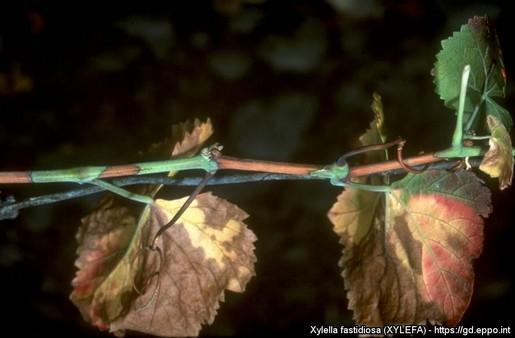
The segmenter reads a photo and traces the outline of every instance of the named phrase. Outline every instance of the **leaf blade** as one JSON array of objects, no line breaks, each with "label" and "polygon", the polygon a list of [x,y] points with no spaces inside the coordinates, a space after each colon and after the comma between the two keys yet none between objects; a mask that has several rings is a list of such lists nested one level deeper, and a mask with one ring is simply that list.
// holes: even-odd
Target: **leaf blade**
[{"label": "leaf blade", "polygon": [[[77,250],[78,257],[75,263],[79,270],[72,282],[73,290],[70,296],[71,300],[80,310],[85,320],[102,329],[107,329],[110,321],[119,316],[124,310],[124,305],[121,300],[123,295],[131,294],[133,290],[133,282],[137,277],[135,273],[142,262],[136,258],[134,251],[130,249],[130,244],[140,240],[138,228],[138,222],[132,213],[128,208],[116,205],[112,199],[105,199],[98,209],[83,219],[76,238],[80,244]],[[126,275],[121,284],[119,281],[119,275]],[[112,297],[113,292],[116,296]]]},{"label": "leaf blade", "polygon": [[[110,329],[117,332],[127,330],[133,330],[161,336],[197,336],[203,324],[212,323],[219,306],[219,300],[224,300],[224,289],[236,292],[243,292],[247,283],[254,274],[253,266],[256,260],[253,253],[256,237],[242,221],[249,216],[236,206],[209,193],[200,194],[177,222],[158,240],[164,259],[161,263],[155,254],[147,258],[145,269],[149,271],[159,271],[158,275],[154,278],[143,293],[134,299],[125,315],[111,323]],[[184,199],[170,201],[157,200],[152,212],[152,216],[147,225],[147,237],[152,238],[159,228],[168,222],[183,203]]]},{"label": "leaf blade", "polygon": [[449,38],[442,41],[442,49],[437,55],[433,72],[436,92],[444,102],[447,107],[457,110],[460,91],[461,73],[465,65],[470,65],[471,69],[468,92],[465,103],[464,124],[468,121],[474,109],[479,109],[484,101],[486,109],[486,114],[496,116],[505,125],[507,129],[511,129],[513,123],[510,114],[497,103],[494,98],[503,98],[505,94],[506,79],[504,66],[497,36],[493,29],[490,25],[486,16],[476,16],[471,19]]},{"label": "leaf blade", "polygon": [[[213,323],[220,301],[224,299],[224,290],[243,293],[246,285],[254,274],[254,242],[256,238],[243,221],[249,216],[235,205],[208,193],[199,195],[176,223],[158,239],[159,252],[145,249],[159,229],[170,221],[187,197],[171,201],[158,199],[152,207],[144,208],[138,223],[128,209],[112,203],[86,217],[81,232],[82,244],[79,248],[79,270],[73,284],[74,288],[71,298],[86,320],[103,330],[109,330],[122,334],[126,329],[162,336],[197,336],[203,324]],[[113,250],[101,250],[107,248],[113,248],[121,252],[113,256]],[[120,223],[120,215],[127,216],[126,221]],[[99,257],[110,257],[109,263]],[[97,238],[109,240],[107,244]],[[102,245],[90,245],[98,242]],[[104,222],[94,221],[100,219]]]},{"label": "leaf blade", "polygon": [[[480,254],[483,240],[482,230],[483,222],[481,216],[486,217],[491,210],[489,192],[473,174],[467,172],[451,173],[440,171],[431,171],[416,175],[410,175],[392,185],[393,190],[385,195],[384,206],[377,202],[373,217],[361,215],[368,218],[366,235],[362,235],[365,230],[356,231],[355,216],[354,223],[343,217],[335,218],[330,211],[330,219],[345,248],[340,262],[350,308],[354,314],[354,320],[360,324],[375,326],[390,324],[420,324],[430,320],[454,325],[458,322],[468,306],[473,288],[473,272],[471,261]],[[355,200],[350,203],[340,196],[331,210],[359,210],[360,202]],[[357,193],[345,191],[346,197],[352,198]],[[364,209],[359,212],[371,212]]]},{"label": "leaf blade", "polygon": [[508,132],[502,123],[498,119],[490,115],[487,118],[487,123],[491,136],[489,143],[490,147],[489,149],[482,159],[479,169],[493,177],[498,177],[501,191],[511,185],[513,174],[513,168],[514,164],[512,150],[512,144],[510,136]]}]

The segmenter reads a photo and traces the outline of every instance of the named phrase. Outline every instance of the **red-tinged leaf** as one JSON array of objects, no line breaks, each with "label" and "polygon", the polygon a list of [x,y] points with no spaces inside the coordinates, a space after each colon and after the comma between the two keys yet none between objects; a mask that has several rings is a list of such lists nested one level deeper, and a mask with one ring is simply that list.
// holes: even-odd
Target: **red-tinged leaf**
[{"label": "red-tinged leaf", "polygon": [[[72,283],[74,288],[71,298],[87,321],[100,328],[119,332],[128,329],[159,335],[197,335],[202,324],[212,322],[225,289],[241,292],[252,275],[255,260],[253,243],[255,237],[242,221],[247,215],[234,205],[207,193],[197,197],[179,221],[159,238],[159,251],[147,249],[154,234],[168,222],[183,203],[184,199],[172,201],[157,200],[154,204],[145,207],[138,218],[127,208],[122,206],[120,199],[109,198],[103,202],[98,210],[85,218],[77,236],[79,243],[77,265],[79,270]],[[212,127],[209,119],[204,123],[197,120],[173,126],[171,137],[152,147],[150,153],[163,155],[168,152],[172,158],[194,156],[212,132]],[[148,185],[137,192],[155,196],[161,187]],[[167,297],[154,299],[153,296],[167,291]],[[173,324],[169,323],[169,315],[173,314]],[[175,298],[169,296],[175,291]]]},{"label": "red-tinged leaf", "polygon": [[121,207],[105,206],[84,219],[79,238],[81,242],[77,264],[80,269],[73,283],[74,289],[71,298],[81,311],[85,319],[97,326],[121,334],[127,329],[160,336],[197,336],[202,325],[212,322],[226,289],[236,292],[243,292],[247,283],[254,274],[253,266],[256,260],[253,251],[256,238],[243,222],[247,214],[234,205],[207,192],[198,196],[176,223],[156,240],[159,250],[145,249],[159,229],[168,223],[186,199],[169,201],[157,200],[151,207],[145,208],[137,224],[128,210]]},{"label": "red-tinged leaf", "polygon": [[78,252],[79,256],[75,263],[79,270],[72,282],[73,290],[70,298],[79,309],[85,320],[102,329],[108,329],[110,321],[119,316],[124,312],[127,305],[125,301],[134,293],[134,284],[142,263],[141,256],[138,256],[138,249],[137,244],[141,241],[136,218],[128,208],[114,205],[113,199],[105,199],[97,210],[82,220],[82,224],[76,236],[79,243]]},{"label": "red-tinged leaf", "polygon": [[[156,276],[150,280],[143,294],[135,299],[132,303],[127,314],[111,324],[111,330],[134,330],[161,336],[194,336],[198,334],[202,324],[213,322],[220,300],[224,300],[224,289],[236,292],[243,292],[247,283],[254,274],[253,266],[256,260],[253,251],[256,238],[243,222],[248,215],[235,205],[207,193],[198,196],[176,224],[163,235],[157,243],[162,251],[162,262],[159,254],[154,253],[146,257],[145,269],[150,273],[158,272]],[[168,223],[185,199],[171,201],[157,200],[147,226],[148,233],[151,237],[164,225]]]},{"label": "red-tinged leaf", "polygon": [[392,185],[393,190],[385,194],[366,192],[349,189],[343,192],[329,213],[335,232],[340,235],[341,241],[345,248],[340,263],[343,268],[343,275],[350,309],[354,311],[355,322],[372,326],[392,324],[415,324],[424,323],[428,320],[454,325],[458,323],[469,304],[473,289],[474,275],[471,261],[481,253],[483,238],[483,220],[490,212],[490,193],[471,172],[461,172],[429,171],[422,174],[410,175]]}]

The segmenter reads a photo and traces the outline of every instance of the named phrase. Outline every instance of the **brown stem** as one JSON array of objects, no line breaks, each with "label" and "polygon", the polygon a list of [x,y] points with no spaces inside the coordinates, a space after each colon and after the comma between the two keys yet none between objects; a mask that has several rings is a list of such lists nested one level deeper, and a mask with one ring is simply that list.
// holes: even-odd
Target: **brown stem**
[{"label": "brown stem", "polygon": [[[398,169],[402,169],[401,164],[396,160],[394,161],[390,161],[373,164],[352,167],[349,174],[349,177],[353,178],[377,174],[382,172],[387,171]],[[426,164],[434,163],[442,161],[442,158],[437,157],[433,154],[425,154],[427,155],[422,155],[405,159],[402,162],[411,167],[419,165]]]},{"label": "brown stem", "polygon": [[407,141],[403,140],[397,145],[397,160],[403,169],[408,172],[416,174],[421,173],[425,170],[423,169],[419,170],[413,168],[404,162],[402,151],[404,146],[406,142]]},{"label": "brown stem", "polygon": [[387,149],[395,145],[400,146],[404,145],[406,141],[402,138],[398,138],[398,139],[387,143],[375,144],[363,146],[350,151],[340,157],[336,162],[337,165],[342,165],[346,164],[346,159],[353,156],[372,151],[376,151],[383,150]]},{"label": "brown stem", "polygon": [[32,181],[30,174],[30,172],[1,172],[0,175],[0,184],[5,184],[24,183],[31,183]]},{"label": "brown stem", "polygon": [[[219,169],[229,169],[247,171],[299,175],[307,175],[311,172],[323,168],[323,166],[304,164],[296,164],[279,162],[261,161],[249,159],[243,159],[221,155],[217,160],[219,165]],[[384,162],[351,167],[349,175],[349,178],[361,177],[397,169],[404,169],[400,162],[396,161],[387,161]],[[439,162],[444,160],[432,154],[427,154],[405,159],[402,159],[402,164],[410,168],[414,166]]]},{"label": "brown stem", "polygon": [[[312,172],[324,168],[320,165],[264,161],[249,159],[244,159],[220,155],[216,159],[218,163],[218,170],[237,170],[278,174],[286,174],[303,176],[308,175]],[[397,161],[388,161],[379,163],[352,167],[350,171],[349,177],[352,178],[380,173],[384,171],[399,169],[404,167]],[[31,183],[30,172],[4,172],[0,174],[0,184],[27,183]],[[433,163],[442,161],[442,159],[432,154],[427,154],[402,160],[402,163],[410,167],[425,164]],[[128,173],[123,172],[123,175],[113,173],[112,177],[124,176]]]},{"label": "brown stem", "polygon": [[262,161],[250,159],[244,159],[220,155],[217,159],[218,165],[218,169],[227,169],[247,171],[284,174],[299,175],[307,175],[311,172],[322,169],[322,166],[303,164],[296,164],[280,162]]}]

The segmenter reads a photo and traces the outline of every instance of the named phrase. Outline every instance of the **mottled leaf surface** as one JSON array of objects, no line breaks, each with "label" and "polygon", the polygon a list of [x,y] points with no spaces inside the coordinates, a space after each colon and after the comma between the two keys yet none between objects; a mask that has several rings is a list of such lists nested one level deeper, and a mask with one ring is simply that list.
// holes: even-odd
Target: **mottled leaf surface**
[{"label": "mottled leaf surface", "polygon": [[490,115],[487,118],[487,122],[491,137],[489,141],[489,149],[483,158],[479,168],[488,174],[492,177],[499,177],[500,190],[507,188],[512,183],[514,160],[513,162],[512,145],[510,135],[502,123],[498,119]]},{"label": "mottled leaf surface", "polygon": [[[187,198],[169,201],[159,199],[144,208],[139,215],[124,205],[121,199],[113,197],[105,198],[98,209],[83,219],[77,235],[79,245],[76,265],[79,269],[72,283],[73,291],[70,297],[85,319],[101,329],[114,331],[121,334],[128,329],[161,336],[197,336],[202,324],[211,323],[214,319],[219,303],[223,298],[225,289],[243,293],[246,284],[254,273],[254,242],[256,238],[243,222],[248,215],[236,206],[207,192],[198,196],[177,222],[157,239],[156,248],[151,249],[150,245],[157,231],[169,222]],[[164,142],[153,146],[151,153],[176,157],[194,156],[212,132],[212,123],[196,120],[173,126],[171,137]],[[143,193],[154,196],[161,186],[144,186]]]},{"label": "mottled leaf surface", "polygon": [[[382,194],[349,188],[346,188],[338,197],[337,201],[327,215],[333,224],[347,224],[347,227],[335,227],[334,230],[340,237],[350,238],[354,243],[359,243],[367,234],[373,226],[376,215],[376,211],[381,200]],[[386,142],[385,124],[382,100],[380,94],[374,93],[371,108],[374,114],[374,117],[365,133],[359,137],[360,143],[364,146]],[[365,154],[366,160],[370,162],[378,162],[387,159],[387,152],[379,152],[369,152]],[[372,183],[384,183],[382,179],[377,177],[372,179]],[[360,183],[365,183],[365,179],[355,180]],[[341,244],[346,245],[345,241],[341,240]]]},{"label": "mottled leaf surface", "polygon": [[158,251],[146,248],[157,231],[168,223],[187,198],[169,201],[158,199],[151,207],[145,208],[138,223],[126,208],[107,205],[85,218],[79,234],[80,241],[77,277],[73,281],[74,290],[70,298],[80,309],[84,318],[100,328],[122,333],[127,329],[160,336],[197,336],[203,324],[212,323],[224,294],[225,289],[237,292],[243,292],[247,283],[254,274],[255,255],[253,242],[257,239],[243,222],[248,215],[236,206],[209,193],[198,196],[177,222],[157,240]]},{"label": "mottled leaf surface", "polygon": [[[111,329],[116,331],[129,329],[161,336],[197,336],[202,324],[213,322],[220,300],[224,300],[224,289],[236,292],[243,292],[247,283],[254,274],[254,264],[256,260],[253,251],[256,238],[243,222],[248,215],[236,206],[209,193],[205,193],[198,196],[192,204],[176,223],[158,240],[157,244],[162,252],[161,257],[157,252],[147,251],[144,268],[147,275],[142,293],[131,303],[126,315],[120,317],[111,324]],[[175,213],[184,202],[186,198],[172,201],[157,200],[153,207],[145,229],[146,237],[151,238],[161,227],[169,222]]]},{"label": "mottled leaf surface", "polygon": [[79,256],[74,264],[79,268],[72,282],[73,289],[70,298],[79,309],[85,319],[101,329],[107,329],[110,322],[125,312],[127,305],[127,300],[133,297],[134,291],[134,283],[142,266],[142,262],[138,247],[141,243],[141,233],[138,229],[138,220],[129,208],[116,205],[113,198],[105,198],[98,209],[83,219],[76,237],[79,244],[77,251]]},{"label": "mottled leaf surface", "polygon": [[508,111],[498,104],[494,98],[504,97],[506,81],[505,72],[497,37],[486,16],[477,16],[472,18],[448,39],[442,41],[442,50],[436,55],[436,61],[433,71],[436,88],[436,92],[449,108],[458,109],[459,98],[462,72],[465,65],[470,65],[471,69],[465,106],[464,124],[468,119],[477,105],[481,109],[483,104],[486,109],[486,114],[494,116],[500,120],[509,131],[512,125],[512,119]]},{"label": "mottled leaf surface", "polygon": [[[385,119],[383,110],[382,97],[377,93],[373,93],[373,98],[371,108],[374,114],[374,119],[370,122],[369,127],[359,138],[360,143],[364,146],[374,144],[385,143],[387,138],[385,128]],[[363,155],[366,163],[377,163],[388,159],[388,150],[382,151],[374,151],[368,152]],[[369,177],[370,183],[379,184],[385,184],[387,179],[384,177]],[[359,180],[355,180],[365,184],[365,179],[361,179]]]},{"label": "mottled leaf surface", "polygon": [[377,144],[386,142],[385,123],[383,108],[382,100],[381,96],[377,93],[373,93],[373,100],[371,106],[371,108],[374,114],[374,118],[370,124],[369,128],[359,139],[362,145]]},{"label": "mottled leaf surface", "polygon": [[454,325],[458,323],[469,304],[473,289],[474,275],[471,261],[480,254],[483,241],[483,220],[490,212],[490,193],[472,173],[464,171],[454,173],[443,171],[429,171],[418,175],[411,175],[393,184],[393,190],[385,194],[348,190],[344,191],[330,211],[329,217],[345,248],[340,263],[349,302],[349,308],[353,310],[355,322],[372,326],[391,324],[413,324],[424,323],[428,320]]}]

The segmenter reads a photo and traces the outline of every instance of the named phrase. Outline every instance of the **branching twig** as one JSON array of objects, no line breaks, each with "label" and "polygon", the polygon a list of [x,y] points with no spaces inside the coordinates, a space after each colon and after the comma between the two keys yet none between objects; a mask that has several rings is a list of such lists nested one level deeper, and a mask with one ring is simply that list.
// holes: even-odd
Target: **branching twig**
[{"label": "branching twig", "polygon": [[[20,202],[15,202],[11,196],[4,202],[0,201],[0,219],[6,219],[15,218],[20,210],[25,208],[50,204],[94,194],[105,190],[100,187],[96,186],[83,186],[83,187],[64,192],[44,195],[30,198]],[[311,176],[283,174],[257,173],[249,174],[231,173],[229,174],[218,174],[210,179],[207,185],[209,186],[257,182],[287,180],[320,180],[321,178]],[[196,186],[202,181],[202,176],[186,177],[170,177],[159,175],[145,175],[141,176],[133,176],[115,179],[110,182],[118,186],[127,186],[141,184],[159,184],[177,186]],[[351,171],[350,176],[354,177],[376,175],[398,175],[405,174],[405,170],[399,167],[398,161],[391,161],[379,164],[360,166],[354,167]],[[453,169],[460,161],[458,160],[446,161],[441,161],[425,165],[429,155],[404,160],[415,169]],[[469,163],[474,167],[478,167],[482,158],[478,158],[469,159]],[[417,162],[422,164],[417,165]]]}]

